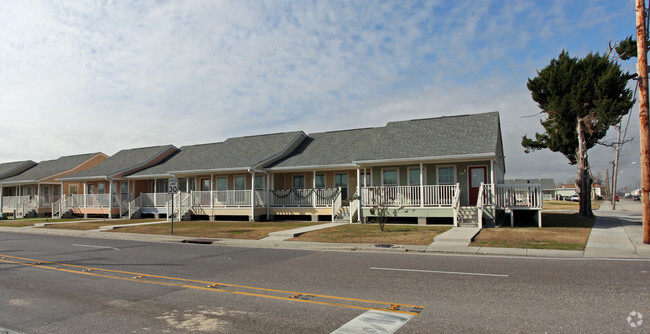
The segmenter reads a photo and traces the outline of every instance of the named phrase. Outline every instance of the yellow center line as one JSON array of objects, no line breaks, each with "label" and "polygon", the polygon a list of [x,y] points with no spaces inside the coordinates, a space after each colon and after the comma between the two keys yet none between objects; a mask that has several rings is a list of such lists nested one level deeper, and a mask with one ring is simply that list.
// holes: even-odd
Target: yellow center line
[{"label": "yellow center line", "polygon": [[[166,282],[161,282],[145,280],[134,276],[164,279],[168,280],[194,283],[207,284],[218,287],[221,286],[288,294],[309,296],[337,300],[374,304],[397,305],[408,308],[415,308],[424,309],[424,306],[386,302],[370,300],[351,298],[298,292],[254,287],[233,284],[212,282],[192,279],[155,275],[133,272],[98,268],[48,261],[31,259],[0,254],[0,262],[53,270],[69,273],[80,274],[91,276],[166,286],[177,287],[234,294],[267,298],[289,301],[359,309],[368,310],[375,310],[398,313],[410,314],[416,316],[420,313],[387,308],[370,307],[338,303],[277,296],[265,294],[239,291],[230,291],[208,287]],[[133,275],[135,278],[127,277],[122,277],[91,272],[93,271]],[[82,269],[91,271],[83,271],[45,266],[45,264],[50,265],[55,265]],[[11,259],[35,262],[30,263],[8,260]]]}]

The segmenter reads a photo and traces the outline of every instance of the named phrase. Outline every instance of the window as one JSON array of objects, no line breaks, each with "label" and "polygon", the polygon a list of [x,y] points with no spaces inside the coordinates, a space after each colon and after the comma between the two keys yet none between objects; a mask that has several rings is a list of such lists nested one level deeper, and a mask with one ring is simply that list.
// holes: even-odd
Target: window
[{"label": "window", "polygon": [[420,184],[420,169],[418,168],[412,168],[408,170],[409,181],[409,185],[412,186],[419,186]]},{"label": "window", "polygon": [[348,196],[348,175],[346,174],[335,174],[335,187],[339,188],[340,186],[341,190],[341,198],[342,200],[346,200]]},{"label": "window", "polygon": [[211,187],[210,186],[210,179],[206,178],[202,179],[201,180],[201,191],[210,191]]},{"label": "window", "polygon": [[255,175],[254,184],[254,189],[257,190],[263,190],[264,188],[264,176],[262,175]]},{"label": "window", "polygon": [[167,193],[168,187],[168,180],[166,179],[162,180],[158,180],[157,183],[157,193]]},{"label": "window", "polygon": [[438,170],[438,184],[441,185],[452,185],[456,183],[455,171],[455,167],[439,167]]},{"label": "window", "polygon": [[323,174],[316,174],[315,177],[315,188],[317,189],[321,189],[325,188],[325,175]]},{"label": "window", "polygon": [[95,185],[93,184],[89,184],[88,187],[88,194],[95,194]]},{"label": "window", "polygon": [[120,193],[124,195],[124,194],[128,194],[129,191],[128,182],[121,182],[120,187]]},{"label": "window", "polygon": [[235,176],[234,179],[234,189],[237,190],[245,190],[246,188],[246,180],[245,176]]},{"label": "window", "polygon": [[368,186],[372,186],[371,176],[371,172],[361,172],[360,175],[361,179],[360,177],[361,186],[363,187]]},{"label": "window", "polygon": [[105,194],[106,190],[106,185],[103,183],[98,183],[97,188],[97,193],[100,194]]},{"label": "window", "polygon": [[219,191],[226,191],[228,187],[227,184],[227,177],[217,177],[216,184],[216,190]]},{"label": "window", "polygon": [[382,185],[387,186],[397,186],[398,184],[398,174],[397,170],[391,169],[389,170],[383,170],[382,173]]},{"label": "window", "polygon": [[117,188],[117,182],[112,182],[111,185],[111,193],[113,194],[117,194],[118,189]]},{"label": "window", "polygon": [[187,179],[183,178],[179,178],[178,180],[179,190],[182,192],[187,192]]},{"label": "window", "polygon": [[77,185],[70,185],[69,187],[69,191],[70,195],[73,195],[78,194],[78,189]]},{"label": "window", "polygon": [[305,187],[305,176],[303,175],[294,175],[293,177],[293,181],[292,186],[293,184],[293,189],[304,189]]},{"label": "window", "polygon": [[56,185],[56,187],[55,185],[53,189],[54,193],[54,196],[60,196],[60,186]]}]

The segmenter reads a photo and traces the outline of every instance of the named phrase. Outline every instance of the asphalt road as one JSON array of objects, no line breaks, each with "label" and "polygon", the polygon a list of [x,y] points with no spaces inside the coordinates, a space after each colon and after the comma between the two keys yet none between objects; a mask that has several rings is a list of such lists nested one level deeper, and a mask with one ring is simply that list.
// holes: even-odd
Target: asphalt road
[{"label": "asphalt road", "polygon": [[[353,319],[373,309],[384,309],[391,314],[412,316],[397,333],[478,332],[571,332],[650,333],[650,261],[641,260],[555,259],[391,253],[325,252],[267,249],[252,249],[204,245],[155,243],[11,233],[0,233],[0,327],[22,333],[156,333],[171,332],[278,333],[331,333]],[[635,328],[629,326],[627,316],[634,311],[643,314],[648,319]],[[632,320],[636,325],[639,319],[636,315]]]}]

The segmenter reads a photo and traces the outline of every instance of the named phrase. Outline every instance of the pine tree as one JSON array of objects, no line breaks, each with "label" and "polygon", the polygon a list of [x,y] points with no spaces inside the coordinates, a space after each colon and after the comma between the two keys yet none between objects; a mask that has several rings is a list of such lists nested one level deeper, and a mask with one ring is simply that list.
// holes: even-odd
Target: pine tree
[{"label": "pine tree", "polygon": [[619,122],[622,117],[627,114],[634,104],[632,91],[626,87],[628,80],[635,76],[622,71],[619,65],[605,56],[591,53],[582,59],[572,58],[563,50],[557,59],[552,59],[549,65],[537,73],[537,77],[528,80],[527,87],[531,92],[532,97],[546,117],[540,122],[546,132],[535,134],[535,140],[524,136],[521,143],[527,154],[533,150],[549,149],[554,152],[561,152],[568,160],[571,165],[578,164],[578,179],[576,186],[580,195],[580,216],[592,217],[590,194],[592,181],[590,177],[587,151],[605,137],[608,129]]}]

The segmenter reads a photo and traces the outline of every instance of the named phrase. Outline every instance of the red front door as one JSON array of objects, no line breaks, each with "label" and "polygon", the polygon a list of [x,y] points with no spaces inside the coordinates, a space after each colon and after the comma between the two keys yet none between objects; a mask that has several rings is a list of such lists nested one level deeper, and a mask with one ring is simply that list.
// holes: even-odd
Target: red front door
[{"label": "red front door", "polygon": [[476,205],[479,191],[481,183],[486,183],[487,175],[487,167],[468,167],[469,181],[469,197],[470,205]]}]

